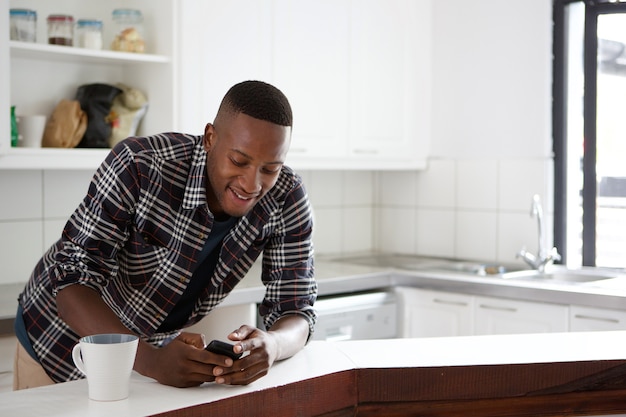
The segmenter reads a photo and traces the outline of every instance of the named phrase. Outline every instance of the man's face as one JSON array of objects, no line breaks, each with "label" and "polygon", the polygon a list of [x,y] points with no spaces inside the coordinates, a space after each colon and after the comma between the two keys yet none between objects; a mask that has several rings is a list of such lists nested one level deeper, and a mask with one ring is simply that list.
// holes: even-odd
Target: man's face
[{"label": "man's face", "polygon": [[256,119],[242,113],[221,117],[214,124],[206,124],[204,138],[204,147],[207,153],[207,199],[209,208],[217,219],[227,216],[240,217],[248,213],[259,200],[275,185],[287,154],[290,140],[291,128]]}]

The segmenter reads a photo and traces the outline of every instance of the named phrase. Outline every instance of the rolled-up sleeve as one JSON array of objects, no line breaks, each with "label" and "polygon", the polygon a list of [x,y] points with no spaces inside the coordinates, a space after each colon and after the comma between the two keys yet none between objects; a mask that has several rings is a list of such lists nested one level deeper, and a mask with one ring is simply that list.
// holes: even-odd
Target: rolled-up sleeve
[{"label": "rolled-up sleeve", "polygon": [[313,220],[312,209],[305,188],[299,180],[285,197],[280,226],[276,228],[264,249],[263,260],[263,282],[266,287],[266,294],[258,312],[263,316],[265,328],[269,328],[281,317],[288,315],[298,315],[303,317],[309,322],[309,336],[313,333],[317,316],[313,305],[317,296],[317,284],[314,277],[314,250],[312,238],[313,230]]}]

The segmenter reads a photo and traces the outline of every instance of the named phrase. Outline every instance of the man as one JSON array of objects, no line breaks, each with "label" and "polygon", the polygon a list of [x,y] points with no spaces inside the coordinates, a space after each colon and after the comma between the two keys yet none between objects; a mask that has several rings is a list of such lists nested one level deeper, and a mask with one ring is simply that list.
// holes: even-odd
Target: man
[{"label": "man", "polygon": [[[82,376],[71,360],[71,350],[81,336],[102,333],[132,333],[141,336],[134,369],[164,384],[180,387],[196,386],[208,381],[224,384],[247,384],[265,375],[274,361],[290,357],[304,346],[313,330],[316,317],[313,306],[318,291],[313,275],[312,220],[311,208],[300,177],[283,164],[290,144],[292,115],[288,100],[277,88],[263,82],[247,81],[233,86],[225,95],[213,124],[207,124],[202,137],[169,132],[148,137],[129,138],[115,146],[93,177],[87,195],[66,224],[61,238],[43,255],[19,299],[16,332],[19,340],[15,363],[14,389],[78,379]],[[235,343],[234,352],[250,352],[238,361],[205,350],[201,335],[181,332],[182,328],[193,325],[218,305],[244,276],[263,251],[262,279],[267,291],[260,308],[267,331],[243,325],[227,337]]]}]

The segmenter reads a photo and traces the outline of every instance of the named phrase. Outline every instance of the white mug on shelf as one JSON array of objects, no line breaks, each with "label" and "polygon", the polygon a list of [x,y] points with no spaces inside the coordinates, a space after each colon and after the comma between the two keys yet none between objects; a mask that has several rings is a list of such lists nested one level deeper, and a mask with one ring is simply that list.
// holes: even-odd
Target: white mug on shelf
[{"label": "white mug on shelf", "polygon": [[42,140],[47,118],[45,115],[21,115],[17,118],[19,137],[18,146],[23,147],[37,148],[42,146]]}]

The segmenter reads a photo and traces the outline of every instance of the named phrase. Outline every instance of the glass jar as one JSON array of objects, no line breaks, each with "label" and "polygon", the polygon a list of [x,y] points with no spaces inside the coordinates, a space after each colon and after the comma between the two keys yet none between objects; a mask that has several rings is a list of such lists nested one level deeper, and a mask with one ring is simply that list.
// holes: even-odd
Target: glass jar
[{"label": "glass jar", "polygon": [[77,21],[76,30],[76,39],[75,46],[90,49],[102,49],[103,42],[102,35],[102,21],[90,19],[81,19]]},{"label": "glass jar", "polygon": [[115,28],[115,37],[111,46],[111,50],[119,51],[141,53],[145,52],[145,45],[143,35],[143,17],[141,11],[134,9],[115,9],[112,13],[112,17]]},{"label": "glass jar", "polygon": [[36,42],[36,28],[37,14],[35,11],[27,9],[10,9],[10,40],[28,42]]},{"label": "glass jar", "polygon": [[73,17],[68,15],[49,15],[47,19],[48,27],[48,44],[71,46],[73,45],[74,21]]}]

